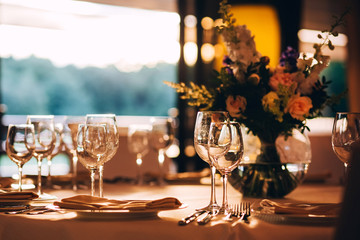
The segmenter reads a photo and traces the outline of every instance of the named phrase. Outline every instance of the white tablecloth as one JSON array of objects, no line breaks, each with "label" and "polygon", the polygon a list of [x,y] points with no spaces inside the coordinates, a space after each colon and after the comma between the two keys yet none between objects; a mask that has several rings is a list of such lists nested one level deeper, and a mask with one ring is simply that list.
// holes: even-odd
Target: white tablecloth
[{"label": "white tablecloth", "polygon": [[[156,186],[134,186],[126,184],[105,184],[105,197],[119,199],[155,199],[170,196],[175,197],[188,206],[183,209],[159,212],[158,217],[150,219],[116,219],[108,220],[86,219],[78,219],[75,213],[60,214],[56,213],[48,213],[34,216],[26,215],[6,215],[0,212],[0,240],[20,239],[53,240],[63,240],[67,239],[76,240],[82,239],[91,240],[104,239],[108,240],[129,239],[135,240],[140,239],[172,240],[183,239],[209,240],[214,239],[218,240],[235,239],[243,240],[260,239],[290,239],[294,240],[299,239],[332,239],[334,234],[335,226],[298,225],[282,224],[282,225],[265,222],[253,217],[250,218],[250,224],[246,224],[240,221],[227,222],[220,220],[215,220],[204,226],[200,226],[195,222],[183,227],[177,224],[178,220],[193,212],[197,208],[204,206],[208,203],[210,186],[206,185],[170,185],[162,187]],[[342,187],[335,185],[303,185],[299,187],[285,198],[278,201],[300,201],[336,203],[341,201],[342,195]],[[82,190],[76,193],[70,190],[46,191],[55,195],[60,199],[78,194],[88,194],[90,191]],[[229,186],[229,203],[236,203],[242,200],[241,194]],[[217,199],[221,204],[221,186],[217,186]],[[243,199],[250,201],[256,206],[262,199]]]}]

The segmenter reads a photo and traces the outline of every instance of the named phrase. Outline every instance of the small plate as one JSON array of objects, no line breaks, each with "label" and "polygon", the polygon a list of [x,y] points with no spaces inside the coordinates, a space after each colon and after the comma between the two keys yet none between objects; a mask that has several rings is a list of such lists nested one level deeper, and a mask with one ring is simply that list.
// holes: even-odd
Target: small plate
[{"label": "small plate", "polygon": [[77,213],[77,218],[82,219],[129,219],[150,218],[156,218],[159,212],[163,211],[176,210],[182,209],[188,207],[186,206],[188,205],[184,204],[179,207],[180,208],[162,209],[157,209],[135,210],[131,210],[133,211],[127,210],[84,210],[64,209],[68,211],[72,211]]}]

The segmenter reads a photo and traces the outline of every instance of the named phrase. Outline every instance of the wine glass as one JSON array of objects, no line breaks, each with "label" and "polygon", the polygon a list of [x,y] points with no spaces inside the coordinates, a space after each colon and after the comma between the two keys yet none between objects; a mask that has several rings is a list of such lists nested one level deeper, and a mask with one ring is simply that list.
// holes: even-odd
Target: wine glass
[{"label": "wine glass", "polygon": [[77,191],[78,188],[77,183],[77,170],[78,158],[76,149],[77,145],[77,140],[78,126],[85,123],[85,116],[66,116],[65,120],[64,121],[62,135],[62,140],[66,152],[71,155],[72,169],[72,185],[73,191]]},{"label": "wine glass", "polygon": [[165,185],[164,176],[164,170],[165,152],[167,148],[171,145],[174,139],[175,132],[174,127],[174,120],[169,117],[154,117],[150,119],[152,127],[149,136],[149,143],[151,148],[158,152],[158,160],[160,173],[158,179],[158,185]]},{"label": "wine glass", "polygon": [[104,164],[108,161],[112,159],[112,158],[116,153],[119,146],[119,134],[117,126],[116,118],[116,114],[87,114],[86,117],[86,124],[105,124],[106,128],[107,136],[106,141],[106,146],[107,150],[99,161],[98,169],[99,171],[99,196],[103,198],[103,178]]},{"label": "wine glass", "polygon": [[78,126],[77,145],[77,155],[81,164],[89,170],[91,174],[91,196],[95,196],[95,174],[98,167],[101,159],[107,150],[106,143],[106,137],[107,133],[105,124],[81,124]]},{"label": "wine glass", "polygon": [[48,188],[52,188],[51,168],[52,164],[52,159],[58,154],[62,151],[63,144],[62,139],[62,134],[63,124],[61,123],[56,123],[54,129],[56,138],[55,143],[55,145],[53,151],[47,156],[48,170],[48,174],[46,183]]},{"label": "wine glass", "polygon": [[137,184],[142,186],[143,182],[143,176],[141,168],[143,156],[147,154],[148,150],[149,140],[149,134],[151,130],[151,126],[150,125],[142,124],[132,124],[128,126],[128,130],[127,137],[128,148],[130,152],[136,154],[136,162],[138,171],[137,176]]},{"label": "wine glass", "polygon": [[220,209],[220,207],[216,202],[215,185],[215,177],[216,169],[212,161],[209,160],[208,148],[209,134],[211,123],[213,122],[217,123],[227,121],[229,120],[229,114],[224,111],[199,111],[196,118],[194,132],[194,146],[197,153],[201,159],[209,164],[211,171],[211,184],[210,203],[205,207],[201,209],[214,212]]},{"label": "wine glass", "polygon": [[43,193],[42,188],[41,176],[41,172],[42,160],[52,153],[55,145],[56,138],[54,128],[54,115],[28,115],[27,118],[27,124],[34,124],[35,140],[35,147],[33,152],[33,156],[37,159],[38,165],[38,183],[37,188],[38,194],[40,198],[45,199],[52,198],[52,196]]},{"label": "wine glass", "polygon": [[360,141],[360,113],[348,112],[338,112],[335,117],[333,126],[332,135],[332,146],[333,150],[339,159],[344,162],[345,169],[351,166],[350,160],[352,152],[352,145],[355,143]]},{"label": "wine glass", "polygon": [[[216,146],[218,151],[220,151],[220,155],[215,156],[211,158],[216,168],[220,173],[223,177],[223,198],[222,205],[219,212],[228,215],[230,211],[228,205],[227,190],[227,186],[228,174],[232,172],[235,168],[239,166],[244,151],[243,140],[241,130],[241,125],[237,122],[231,121],[229,127],[230,125],[231,140],[230,145],[227,152],[226,149],[227,139],[218,142],[222,143],[222,146]],[[214,123],[212,123],[210,128],[209,139],[209,148],[214,143],[211,139],[215,140],[219,139],[222,135],[212,136],[219,131],[214,131]],[[227,134],[226,128],[222,133]],[[209,151],[209,155],[212,156],[210,149]],[[226,151],[225,155],[222,151]],[[227,135],[222,137],[227,138]]]},{"label": "wine glass", "polygon": [[6,152],[8,156],[13,162],[17,164],[18,168],[18,176],[19,174],[18,191],[21,192],[22,190],[22,169],[24,164],[29,161],[32,157],[35,146],[35,137],[34,126],[31,124],[22,124],[16,125],[10,124],[8,127],[8,131],[6,141]]}]

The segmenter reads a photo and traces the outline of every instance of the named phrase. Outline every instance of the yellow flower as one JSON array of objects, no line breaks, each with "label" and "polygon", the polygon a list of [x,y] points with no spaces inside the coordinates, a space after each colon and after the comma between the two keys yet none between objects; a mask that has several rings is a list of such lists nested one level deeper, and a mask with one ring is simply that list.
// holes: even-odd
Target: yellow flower
[{"label": "yellow flower", "polygon": [[273,113],[276,117],[276,119],[280,122],[284,121],[283,120],[283,114],[280,110],[280,99],[277,93],[273,91],[272,91],[262,97],[262,103],[264,110]]},{"label": "yellow flower", "polygon": [[243,97],[238,95],[234,98],[234,96],[230,95],[229,95],[226,100],[226,109],[229,113],[231,117],[239,118],[241,115],[241,113],[245,111],[247,103],[246,98]]}]

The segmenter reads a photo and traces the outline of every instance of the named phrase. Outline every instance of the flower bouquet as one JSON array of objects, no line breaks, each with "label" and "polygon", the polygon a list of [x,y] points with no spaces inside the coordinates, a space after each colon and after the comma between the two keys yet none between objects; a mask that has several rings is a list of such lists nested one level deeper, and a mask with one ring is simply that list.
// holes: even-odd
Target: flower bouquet
[{"label": "flower bouquet", "polygon": [[328,36],[337,36],[336,27],[343,23],[344,14],[336,20],[329,30],[318,35],[320,44],[314,44],[314,55],[310,58],[303,53],[302,57],[295,49],[288,47],[282,54],[278,65],[273,70],[269,65],[270,59],[257,51],[255,41],[249,29],[244,25],[236,25],[227,0],[223,0],[220,4],[219,12],[224,23],[217,27],[217,31],[222,35],[227,51],[227,56],[224,57],[223,66],[206,85],[197,85],[192,83],[188,86],[183,83],[164,82],[180,93],[182,99],[187,99],[190,106],[195,106],[202,110],[227,110],[231,117],[245,126],[249,132],[258,137],[261,143],[261,152],[257,157],[255,163],[247,165],[241,172],[233,171],[233,181],[229,180],[235,187],[240,189],[246,196],[261,197],[282,197],[294,189],[300,180],[288,170],[286,163],[281,162],[278,150],[274,144],[280,135],[286,139],[292,135],[295,128],[303,133],[307,128],[305,120],[321,116],[321,111],[324,107],[333,105],[343,96],[335,96],[331,97],[327,94],[326,89],[330,83],[324,77],[320,79],[319,74],[328,66],[330,58],[322,54],[322,48],[327,47],[331,50],[335,49]]}]

